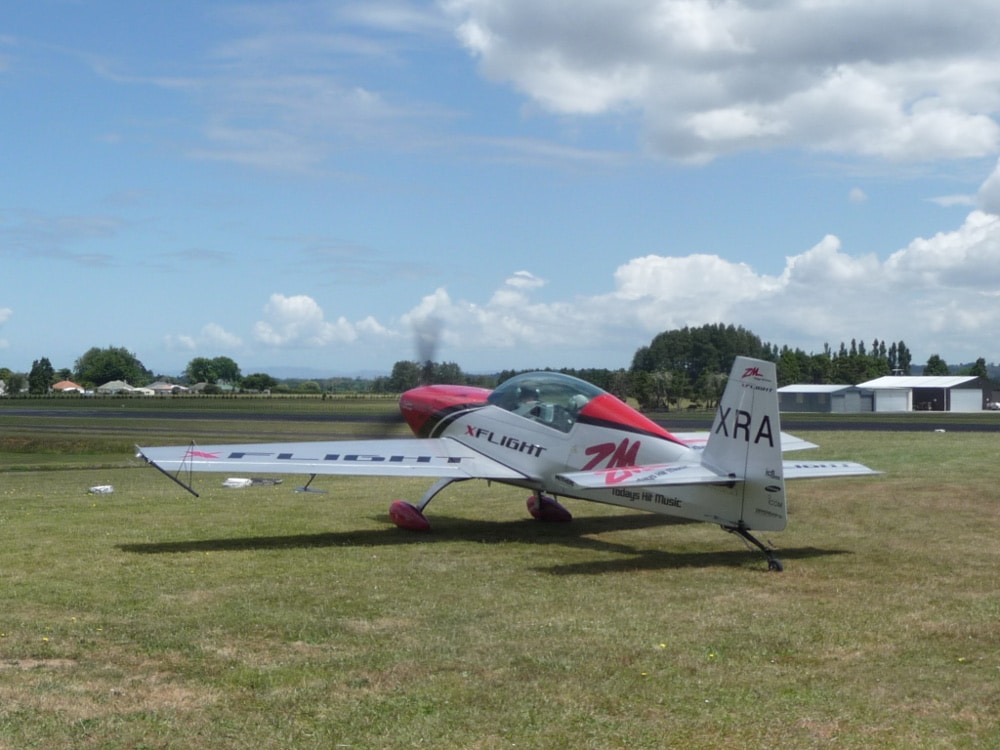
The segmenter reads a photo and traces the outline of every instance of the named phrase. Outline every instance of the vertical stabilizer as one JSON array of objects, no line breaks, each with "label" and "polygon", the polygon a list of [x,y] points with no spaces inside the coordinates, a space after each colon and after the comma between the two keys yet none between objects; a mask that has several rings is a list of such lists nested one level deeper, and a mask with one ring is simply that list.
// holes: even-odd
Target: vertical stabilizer
[{"label": "vertical stabilizer", "polygon": [[702,460],[714,470],[738,479],[742,478],[741,521],[745,528],[778,531],[784,529],[786,522],[785,486],[782,471],[781,435],[775,363],[737,356],[716,414]]}]

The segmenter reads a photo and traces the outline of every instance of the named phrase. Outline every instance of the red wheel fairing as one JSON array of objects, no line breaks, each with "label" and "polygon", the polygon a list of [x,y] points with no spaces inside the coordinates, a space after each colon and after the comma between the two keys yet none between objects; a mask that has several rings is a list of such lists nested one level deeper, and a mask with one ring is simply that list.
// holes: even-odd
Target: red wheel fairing
[{"label": "red wheel fairing", "polygon": [[530,514],[536,519],[547,522],[568,522],[572,520],[572,514],[554,499],[543,495],[532,495],[527,500],[527,507]]},{"label": "red wheel fairing", "polygon": [[391,504],[389,511],[390,520],[398,527],[414,531],[428,531],[431,529],[429,522],[420,510],[410,503],[403,501],[396,501]]}]

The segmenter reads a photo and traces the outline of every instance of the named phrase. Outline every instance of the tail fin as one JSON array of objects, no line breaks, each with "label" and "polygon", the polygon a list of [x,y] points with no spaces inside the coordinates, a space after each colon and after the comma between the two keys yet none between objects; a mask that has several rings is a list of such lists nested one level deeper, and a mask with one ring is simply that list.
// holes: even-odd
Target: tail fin
[{"label": "tail fin", "polygon": [[742,489],[740,521],[745,528],[775,531],[783,530],[787,521],[776,369],[773,363],[745,357],[736,357],[725,391],[719,405],[702,459],[711,469],[744,481],[736,487]]}]

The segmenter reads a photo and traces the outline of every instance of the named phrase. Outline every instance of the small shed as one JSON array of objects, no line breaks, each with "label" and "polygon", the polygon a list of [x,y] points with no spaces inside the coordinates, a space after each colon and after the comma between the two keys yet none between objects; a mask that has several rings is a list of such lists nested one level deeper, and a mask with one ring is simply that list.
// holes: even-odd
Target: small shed
[{"label": "small shed", "polygon": [[872,401],[870,395],[862,392],[858,387],[838,384],[796,384],[780,387],[778,391],[780,412],[832,413],[856,413],[864,411],[872,411]]},{"label": "small shed", "polygon": [[976,412],[984,410],[988,395],[989,382],[980,376],[885,376],[859,384],[858,388],[872,390],[875,410],[879,412],[926,411]]}]

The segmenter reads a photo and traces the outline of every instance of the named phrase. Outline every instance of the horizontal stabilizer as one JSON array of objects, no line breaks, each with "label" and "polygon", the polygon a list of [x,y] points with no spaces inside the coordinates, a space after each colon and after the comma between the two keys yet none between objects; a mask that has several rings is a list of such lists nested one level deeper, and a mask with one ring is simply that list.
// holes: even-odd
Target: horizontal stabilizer
[{"label": "horizontal stabilizer", "polygon": [[783,465],[784,479],[799,479],[878,475],[882,472],[871,469],[859,463],[846,461],[784,461]]},{"label": "horizontal stabilizer", "polygon": [[[743,479],[724,476],[702,465],[692,464],[662,464],[660,465],[626,467],[596,471],[569,472],[558,475],[557,480],[575,489],[592,489],[616,486],[678,486],[704,484],[731,484]],[[817,461],[813,462],[785,461],[783,465],[784,479],[798,479],[877,475],[881,473],[856,462],[840,461]]]},{"label": "horizontal stabilizer", "polygon": [[[818,445],[785,432],[780,432],[780,443],[782,452],[802,450],[817,448]],[[672,434],[694,450],[703,450],[711,433],[707,431],[702,432],[672,432]]]},{"label": "horizontal stabilizer", "polygon": [[626,486],[638,487],[643,486],[678,486],[704,484],[730,484],[737,481],[736,477],[724,476],[700,464],[662,464],[660,465],[626,467],[596,471],[570,472],[557,475],[557,480],[574,488],[581,489],[591,489]]}]

